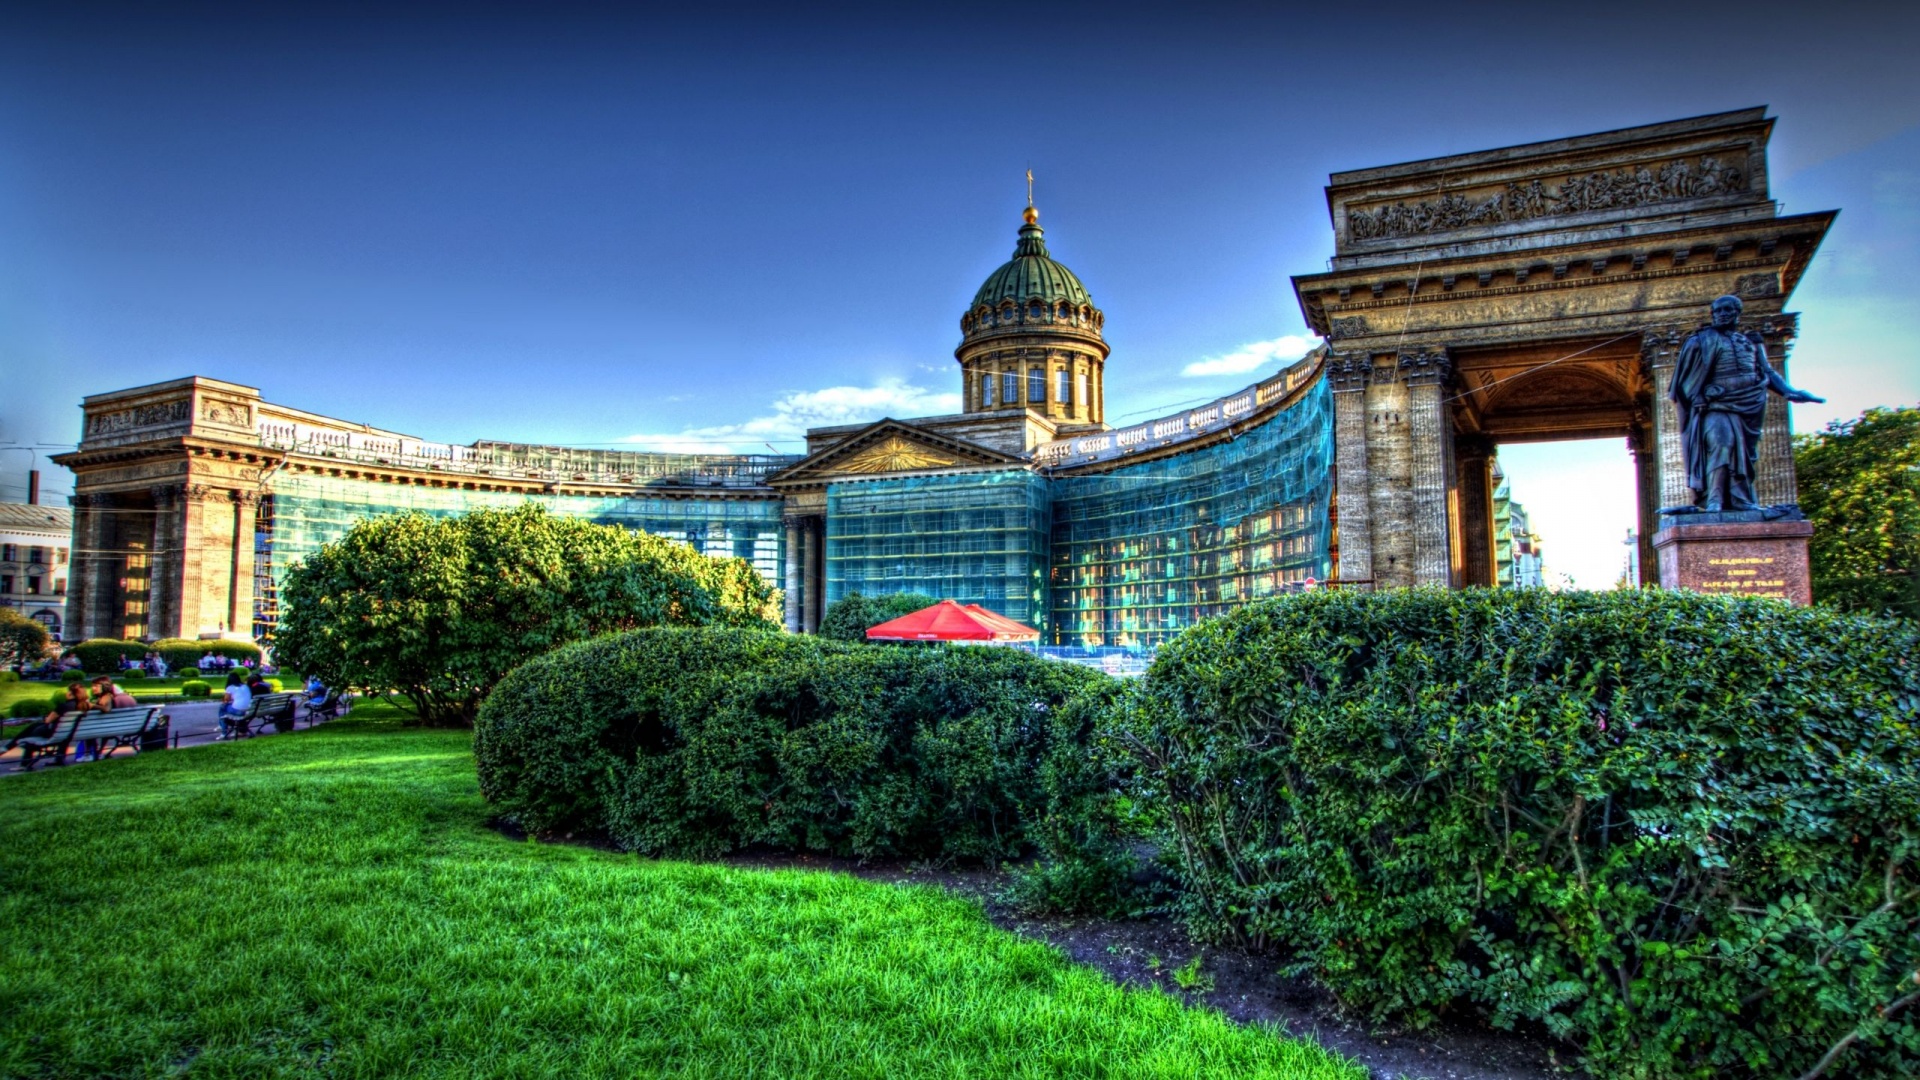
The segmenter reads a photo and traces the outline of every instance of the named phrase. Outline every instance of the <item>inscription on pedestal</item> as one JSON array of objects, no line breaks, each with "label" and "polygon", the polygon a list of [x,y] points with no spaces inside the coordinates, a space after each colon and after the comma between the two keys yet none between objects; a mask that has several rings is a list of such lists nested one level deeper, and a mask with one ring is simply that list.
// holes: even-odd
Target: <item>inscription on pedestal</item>
[{"label": "inscription on pedestal", "polygon": [[1652,544],[1657,554],[1661,586],[1721,595],[1739,595],[1783,599],[1802,606],[1811,603],[1808,544],[1812,529],[1808,522],[1783,521],[1668,526],[1656,535]]}]

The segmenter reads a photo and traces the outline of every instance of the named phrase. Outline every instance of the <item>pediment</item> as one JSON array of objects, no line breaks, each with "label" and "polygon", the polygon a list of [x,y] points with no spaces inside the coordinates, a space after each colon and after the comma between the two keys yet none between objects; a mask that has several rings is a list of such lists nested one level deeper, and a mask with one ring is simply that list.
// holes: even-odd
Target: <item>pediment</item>
[{"label": "pediment", "polygon": [[994,465],[1023,465],[1021,458],[964,440],[888,418],[884,419],[823,450],[767,477],[771,485],[818,483],[834,479]]}]

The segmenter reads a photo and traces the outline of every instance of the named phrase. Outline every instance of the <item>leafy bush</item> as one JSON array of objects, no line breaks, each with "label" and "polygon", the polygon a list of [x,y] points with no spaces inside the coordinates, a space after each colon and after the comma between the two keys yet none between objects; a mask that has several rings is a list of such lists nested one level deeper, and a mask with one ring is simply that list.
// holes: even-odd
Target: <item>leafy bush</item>
[{"label": "leafy bush", "polygon": [[939,603],[936,598],[921,593],[898,593],[866,596],[858,592],[851,592],[828,607],[818,628],[818,635],[826,639],[864,643],[866,631],[874,626]]},{"label": "leafy bush", "polygon": [[10,608],[0,608],[0,665],[9,667],[37,663],[46,656],[51,640],[46,627],[38,621]]},{"label": "leafy bush", "polygon": [[168,667],[170,675],[186,674],[186,669],[193,669],[196,673],[201,659],[208,654],[257,666],[261,663],[263,652],[255,643],[223,640],[198,640],[179,638],[167,638],[156,641],[150,646],[142,646],[140,656],[150,649],[158,652]]},{"label": "leafy bush", "polygon": [[1453,1005],[1476,1007],[1502,1026],[1529,1019],[1585,1047],[1587,1069],[1604,1076],[1913,1076],[1920,1065],[1920,873],[1920,627],[1811,609],[1654,590],[1602,594],[1415,590],[1373,594],[1330,592],[1262,602],[1197,627],[1163,647],[1117,737],[1133,745],[1139,771],[1134,794],[1162,802],[1185,891],[1179,906],[1195,930],[1212,937],[1237,935],[1283,947],[1355,1008],[1422,1024]]},{"label": "leafy bush", "polygon": [[184,682],[181,687],[181,695],[186,698],[208,698],[211,694],[211,686],[208,682],[197,679],[191,679]]},{"label": "leafy bush", "polygon": [[71,655],[77,659],[88,674],[114,674],[121,670],[120,659],[123,655],[136,661],[148,648],[142,641],[98,638],[83,641],[66,649],[64,655]]},{"label": "leafy bush", "polygon": [[1801,503],[1814,527],[1809,550],[1814,598],[1821,603],[1850,611],[1920,617],[1920,407],[1872,408],[1853,420],[1830,422],[1824,430],[1795,437],[1794,453]]},{"label": "leafy bush", "polygon": [[50,698],[32,698],[16,700],[9,705],[8,714],[10,719],[46,717],[64,698],[64,694],[56,694]]},{"label": "leafy bush", "polygon": [[365,520],[294,567],[280,595],[282,611],[276,653],[289,668],[320,676],[328,686],[398,690],[429,723],[469,724],[480,702],[509,670],[560,645],[617,631],[657,625],[777,626],[778,596],[746,560],[710,558],[677,541],[552,514],[532,502],[512,510],[479,510],[460,517],[436,519],[417,512]]},{"label": "leafy bush", "polygon": [[848,855],[1002,859],[1027,851],[1046,805],[1041,766],[1047,757],[1051,713],[1106,678],[1095,672],[999,648],[891,649],[735,629],[657,629],[579,643],[529,662],[504,678],[481,710],[474,738],[482,791],[506,816],[531,830],[603,831],[622,847],[651,854],[712,854],[754,845]]},{"label": "leafy bush", "polygon": [[6,671],[0,671],[0,684],[9,684],[19,682],[19,674],[15,671],[8,670]]},{"label": "leafy bush", "polygon": [[90,673],[82,669],[71,669],[62,673],[61,679],[66,683],[71,684],[81,682],[87,680]]}]

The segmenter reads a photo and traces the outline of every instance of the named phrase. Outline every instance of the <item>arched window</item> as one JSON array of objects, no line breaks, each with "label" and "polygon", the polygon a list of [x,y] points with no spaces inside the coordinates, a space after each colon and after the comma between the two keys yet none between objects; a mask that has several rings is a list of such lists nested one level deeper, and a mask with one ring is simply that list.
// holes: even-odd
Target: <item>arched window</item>
[{"label": "arched window", "polygon": [[1041,319],[1043,315],[1043,307],[1039,300],[1030,301],[1028,315],[1031,320],[1037,321]]}]

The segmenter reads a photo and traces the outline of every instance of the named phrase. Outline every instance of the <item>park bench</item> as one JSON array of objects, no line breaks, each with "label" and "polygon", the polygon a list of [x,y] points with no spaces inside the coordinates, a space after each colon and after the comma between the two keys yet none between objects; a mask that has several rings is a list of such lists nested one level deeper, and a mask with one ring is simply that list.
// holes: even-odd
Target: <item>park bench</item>
[{"label": "park bench", "polygon": [[271,723],[277,731],[286,732],[293,728],[300,695],[289,691],[256,695],[247,710],[230,720],[236,737],[249,737],[257,733],[253,725]]},{"label": "park bench", "polygon": [[62,717],[57,721],[55,730],[50,735],[21,738],[18,743],[22,751],[21,768],[29,771],[39,757],[53,756],[57,762],[64,762],[67,749],[74,743],[95,740],[101,741],[103,756],[110,756],[117,749],[128,746],[141,750],[163,748],[166,742],[169,723],[159,706],[137,706]]},{"label": "park bench", "polygon": [[310,726],[320,719],[335,719],[344,711],[344,704],[339,690],[328,690],[322,700],[308,704],[306,716]]}]

